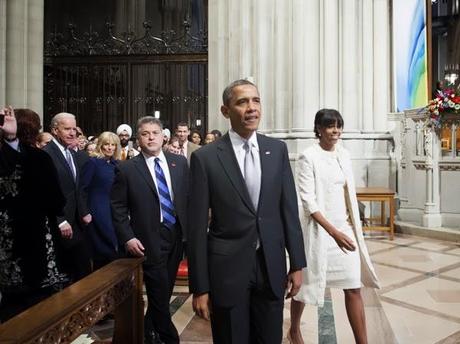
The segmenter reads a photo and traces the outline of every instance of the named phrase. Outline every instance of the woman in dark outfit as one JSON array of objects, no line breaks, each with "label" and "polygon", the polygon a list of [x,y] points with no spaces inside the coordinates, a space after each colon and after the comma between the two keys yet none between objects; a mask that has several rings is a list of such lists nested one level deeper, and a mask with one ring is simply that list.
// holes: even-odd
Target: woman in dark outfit
[{"label": "woman in dark outfit", "polygon": [[104,132],[99,136],[97,145],[93,155],[83,167],[81,178],[81,189],[86,200],[87,209],[82,213],[87,214],[91,214],[92,220],[88,233],[93,247],[93,257],[94,269],[97,269],[109,263],[118,257],[118,242],[113,225],[112,220],[110,204],[110,193],[115,174],[114,170],[120,155],[121,148],[119,139],[117,135],[111,132]]},{"label": "woman in dark outfit", "polygon": [[48,154],[35,147],[35,139],[40,129],[40,119],[36,113],[27,109],[16,109],[17,127],[13,109],[3,109],[6,114],[0,143],[0,288],[2,295],[0,306],[0,321],[3,322],[61,289],[68,281],[67,275],[61,273],[57,248],[57,224],[52,220],[63,211],[65,200],[58,183],[55,168]]}]

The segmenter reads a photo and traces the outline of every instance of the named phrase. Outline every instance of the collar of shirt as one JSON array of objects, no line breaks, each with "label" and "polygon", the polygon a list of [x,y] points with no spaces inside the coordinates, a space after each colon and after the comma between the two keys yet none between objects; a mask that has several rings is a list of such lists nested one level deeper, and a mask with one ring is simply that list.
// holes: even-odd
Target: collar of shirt
[{"label": "collar of shirt", "polygon": [[184,156],[187,156],[187,152],[188,144],[189,141],[187,139],[186,143],[185,141],[182,147],[182,149]]},{"label": "collar of shirt", "polygon": [[247,140],[243,138],[237,133],[232,129],[230,129],[229,132],[229,136],[233,147],[236,153],[237,152],[244,151],[243,147],[246,141],[251,146],[249,147],[255,148],[257,152],[259,152],[259,148],[257,138],[257,136],[255,132]]},{"label": "collar of shirt", "polygon": [[143,151],[142,153],[144,157],[147,164],[148,166],[150,163],[153,168],[154,166],[156,157],[157,158],[159,158],[162,169],[164,169],[164,166],[167,165],[167,161],[165,156],[162,150],[161,149],[158,156],[152,156],[146,155]]},{"label": "collar of shirt", "polygon": [[65,153],[66,147],[65,147],[55,138],[52,139],[53,141],[58,147],[65,156]]}]

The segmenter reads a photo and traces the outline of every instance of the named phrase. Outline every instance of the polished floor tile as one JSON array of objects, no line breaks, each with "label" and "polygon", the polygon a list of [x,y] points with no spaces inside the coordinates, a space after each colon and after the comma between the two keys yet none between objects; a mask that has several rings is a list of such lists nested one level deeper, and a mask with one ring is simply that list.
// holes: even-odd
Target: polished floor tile
[{"label": "polished floor tile", "polygon": [[417,273],[404,270],[384,265],[378,263],[374,263],[374,268],[379,279],[382,288],[389,287],[387,286],[398,284],[402,282],[421,275],[423,273]]},{"label": "polished floor tile", "polygon": [[423,250],[427,250],[440,251],[444,250],[448,247],[450,246],[449,243],[438,242],[434,242],[424,241],[426,242],[421,242],[411,245],[411,247],[416,248],[422,249]]},{"label": "polished floor tile", "polygon": [[391,291],[383,294],[383,296],[409,304],[418,307],[423,307],[429,312],[436,312],[457,318],[460,325],[460,302],[459,298],[452,295],[456,293],[460,295],[460,283],[447,280],[436,277],[432,277]]},{"label": "polished floor tile", "polygon": [[422,313],[401,306],[388,303],[383,301],[382,306],[394,332],[398,344],[434,344],[454,333],[460,330],[460,324],[440,318],[435,316]]},{"label": "polished floor tile", "polygon": [[451,250],[446,251],[450,254],[454,254],[460,256],[460,248],[455,248]]},{"label": "polished floor tile", "polygon": [[[387,237],[367,238],[366,242],[377,274],[381,283],[382,289],[378,290],[363,288],[362,293],[365,306],[369,343],[376,344],[460,344],[460,248],[457,244],[407,235],[403,236],[397,235],[392,242]],[[340,344],[355,343],[346,312],[343,291],[332,289],[327,293],[328,297],[325,307],[321,308],[307,305],[301,319],[301,326],[304,342],[308,344]],[[176,286],[171,301],[171,309],[173,320],[181,336],[181,344],[195,344],[212,343],[210,323],[201,319],[194,314],[192,308],[192,299],[187,286]],[[95,327],[80,337],[73,343],[88,344],[97,341],[110,340],[110,328]],[[284,308],[283,343],[288,343],[286,336],[290,323],[290,301],[287,300]]]},{"label": "polished floor tile", "polygon": [[457,279],[460,281],[460,267],[455,269],[454,269],[443,272],[439,275],[443,276],[446,276]]},{"label": "polished floor tile", "polygon": [[383,264],[425,272],[436,270],[451,264],[456,264],[459,260],[456,256],[440,253],[428,251],[425,251],[408,247],[402,247],[395,250],[387,251],[385,252],[377,253],[372,256],[372,260]]},{"label": "polished floor tile", "polygon": [[366,245],[370,254],[387,249],[395,248],[396,246],[397,245],[386,243],[388,242],[383,242],[378,240],[368,239],[370,240],[366,240]]}]

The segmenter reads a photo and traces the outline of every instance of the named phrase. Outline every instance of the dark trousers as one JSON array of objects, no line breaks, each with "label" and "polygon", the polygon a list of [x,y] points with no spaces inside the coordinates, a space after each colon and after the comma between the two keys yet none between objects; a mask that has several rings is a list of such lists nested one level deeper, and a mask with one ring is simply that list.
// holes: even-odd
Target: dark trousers
[{"label": "dark trousers", "polygon": [[72,283],[74,283],[90,274],[92,272],[91,261],[91,253],[90,249],[89,244],[85,239],[81,239],[75,244],[65,249],[64,254],[63,265],[65,270],[71,277]]},{"label": "dark trousers", "polygon": [[159,263],[154,265],[143,265],[143,272],[147,295],[148,305],[144,320],[144,329],[146,336],[153,331],[157,332],[163,342],[168,343],[179,343],[179,335],[171,319],[171,315],[169,309],[169,303],[173,289],[180,260],[182,256],[182,237],[180,233],[180,229],[176,227],[169,229],[163,227],[160,229],[161,239],[160,245],[161,253],[161,258]]},{"label": "dark trousers", "polygon": [[251,343],[266,343],[280,344],[282,341],[282,329],[284,300],[276,298],[271,289],[268,279],[265,261],[262,250],[260,248],[257,253],[253,271],[245,296],[238,304],[230,308],[212,304],[211,322],[213,338],[213,342],[218,344],[225,343],[236,343],[240,344]]}]

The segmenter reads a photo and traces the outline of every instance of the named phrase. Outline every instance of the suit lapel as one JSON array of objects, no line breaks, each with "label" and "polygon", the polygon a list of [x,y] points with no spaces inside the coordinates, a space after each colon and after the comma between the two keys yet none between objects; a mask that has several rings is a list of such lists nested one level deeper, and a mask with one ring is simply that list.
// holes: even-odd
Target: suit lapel
[{"label": "suit lapel", "polygon": [[[76,181],[73,176],[72,172],[61,150],[57,145],[55,142],[51,141],[52,142],[48,143],[52,145],[50,146],[54,151],[55,156],[56,156],[64,168],[67,172],[70,178],[76,182]],[[76,156],[72,155],[73,160],[76,171],[78,169],[76,164],[75,157]]]},{"label": "suit lapel", "polygon": [[268,143],[263,135],[258,134],[257,139],[259,147],[259,155],[261,166],[261,185],[259,197],[259,209],[264,195],[265,190],[270,190],[268,183],[269,178],[267,178],[270,168],[270,164],[273,164],[272,158],[272,154],[269,148]]},{"label": "suit lapel", "polygon": [[165,155],[167,162],[171,179],[171,190],[174,195],[175,195],[173,203],[175,204],[175,201],[180,190],[176,190],[175,186],[179,185],[180,178],[183,177],[179,174],[179,170],[180,169],[176,168],[176,164],[171,157],[171,155],[167,153],[165,153]]},{"label": "suit lapel", "polygon": [[132,158],[138,171],[152,190],[157,198],[158,198],[158,196],[156,188],[151,174],[144,157],[143,154],[140,154],[133,158]]},{"label": "suit lapel", "polygon": [[232,184],[239,194],[243,201],[250,210],[254,213],[256,213],[248,192],[247,188],[236,158],[228,133],[218,141],[218,147],[217,152],[218,158],[223,167],[225,172],[230,180]]}]

